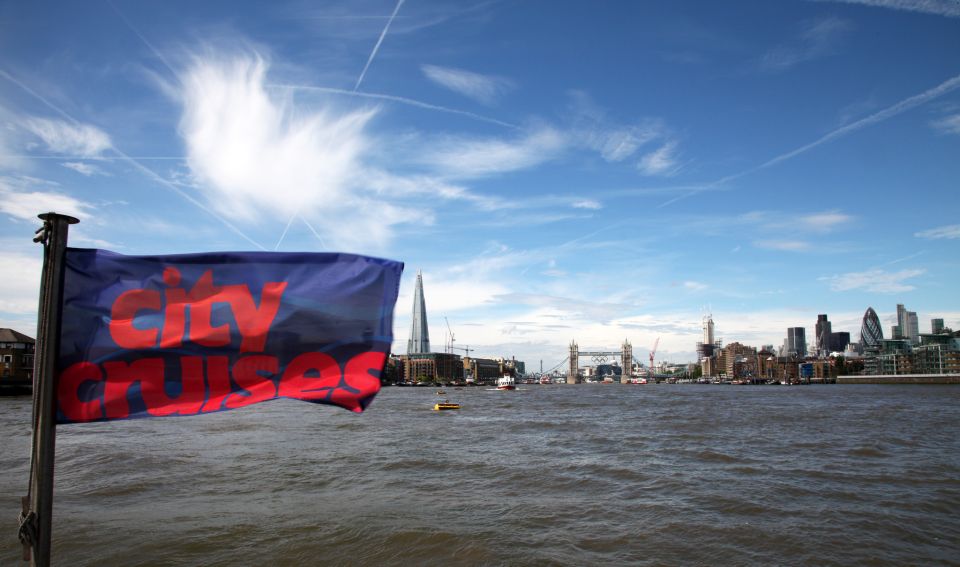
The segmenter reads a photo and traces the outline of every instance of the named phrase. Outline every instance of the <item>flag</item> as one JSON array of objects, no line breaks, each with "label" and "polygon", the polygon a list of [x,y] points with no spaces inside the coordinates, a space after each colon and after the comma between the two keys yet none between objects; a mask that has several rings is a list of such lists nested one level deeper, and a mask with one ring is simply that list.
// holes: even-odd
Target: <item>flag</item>
[{"label": "flag", "polygon": [[392,343],[392,321],[403,263],[351,254],[309,253],[232,252],[152,256],[127,256],[103,250],[68,248],[66,252],[57,385],[57,423],[99,421],[152,416],[193,415],[232,409],[280,397],[337,405],[360,413],[380,389],[380,377]]}]

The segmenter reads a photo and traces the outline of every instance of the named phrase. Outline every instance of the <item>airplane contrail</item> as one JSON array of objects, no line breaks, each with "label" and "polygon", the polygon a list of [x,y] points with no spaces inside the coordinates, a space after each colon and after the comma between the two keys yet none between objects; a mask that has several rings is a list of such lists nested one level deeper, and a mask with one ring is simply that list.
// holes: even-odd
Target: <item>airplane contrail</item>
[{"label": "airplane contrail", "polygon": [[405,0],[398,0],[397,4],[392,14],[388,20],[365,65],[357,81],[353,90],[357,92],[363,80],[368,69],[376,55],[388,31],[391,24],[398,12],[404,1]]},{"label": "airplane contrail", "polygon": [[886,108],[854,122],[831,131],[814,141],[795,149],[772,158],[758,165],[738,173],[729,175],[712,182],[705,183],[700,187],[686,194],[678,196],[663,203],[656,208],[660,208],[694,195],[706,189],[718,186],[773,166],[793,158],[826,143],[861,129],[878,123],[905,112],[954,90],[960,86],[960,75],[956,75],[933,88],[900,101]]},{"label": "airplane contrail", "polygon": [[[266,248],[243,232],[236,226],[210,208],[187,193],[168,180],[162,177],[116,147],[111,143],[110,149],[127,162],[146,175],[180,196],[195,206],[214,217],[235,233],[261,250],[267,250]],[[75,126],[81,125],[80,121],[2,69],[0,69],[0,75],[32,96]]]}]

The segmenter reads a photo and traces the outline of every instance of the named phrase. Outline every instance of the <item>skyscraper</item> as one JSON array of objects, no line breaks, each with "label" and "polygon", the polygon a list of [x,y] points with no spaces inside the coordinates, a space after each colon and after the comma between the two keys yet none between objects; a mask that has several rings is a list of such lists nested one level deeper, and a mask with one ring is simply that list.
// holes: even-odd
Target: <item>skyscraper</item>
[{"label": "skyscraper", "polygon": [[805,337],[805,328],[801,327],[788,328],[785,345],[785,355],[793,354],[801,357],[806,356],[807,351]]},{"label": "skyscraper", "polygon": [[415,289],[411,322],[411,329],[408,344],[407,354],[413,354],[430,353],[430,348],[426,311],[422,280],[422,273],[418,270]]},{"label": "skyscraper", "polygon": [[912,344],[916,345],[920,343],[918,317],[917,313],[912,311],[907,311],[907,327],[903,331],[905,337],[909,339]]},{"label": "skyscraper", "polygon": [[703,342],[706,344],[714,344],[714,323],[711,315],[704,316],[703,330],[704,334],[704,338]]},{"label": "skyscraper", "polygon": [[820,357],[825,357],[829,355],[830,349],[830,338],[832,331],[832,325],[826,314],[819,314],[815,329],[815,334],[816,354]]},{"label": "skyscraper", "polygon": [[932,318],[931,321],[931,334],[939,334],[944,328],[944,319],[940,318]]},{"label": "skyscraper", "polygon": [[872,307],[868,307],[864,315],[861,330],[861,344],[864,349],[879,347],[880,342],[883,338],[882,327],[878,316]]},{"label": "skyscraper", "polygon": [[903,304],[897,304],[897,324],[902,338],[910,340],[914,344],[919,344],[919,331],[918,320],[916,312],[908,311]]}]

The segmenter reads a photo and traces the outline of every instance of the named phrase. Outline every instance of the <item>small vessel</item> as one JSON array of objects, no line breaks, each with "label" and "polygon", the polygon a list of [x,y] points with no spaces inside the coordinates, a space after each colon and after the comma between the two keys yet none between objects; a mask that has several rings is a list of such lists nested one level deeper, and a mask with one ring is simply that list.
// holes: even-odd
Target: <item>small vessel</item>
[{"label": "small vessel", "polygon": [[513,377],[509,375],[505,375],[498,379],[497,386],[497,390],[516,390],[515,382]]},{"label": "small vessel", "polygon": [[433,408],[435,411],[452,410],[459,410],[461,406],[459,403],[453,403],[445,400],[445,401],[434,404]]},{"label": "small vessel", "polygon": [[438,395],[444,395],[447,393],[443,390],[439,390],[435,393]]}]

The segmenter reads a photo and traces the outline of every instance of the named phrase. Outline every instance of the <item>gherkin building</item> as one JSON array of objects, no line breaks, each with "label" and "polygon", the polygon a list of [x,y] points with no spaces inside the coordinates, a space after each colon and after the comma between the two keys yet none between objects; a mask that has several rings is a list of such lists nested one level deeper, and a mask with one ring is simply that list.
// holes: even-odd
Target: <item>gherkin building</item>
[{"label": "gherkin building", "polygon": [[869,306],[864,315],[861,330],[861,343],[865,349],[878,347],[883,337],[881,324],[879,318],[873,308]]}]

